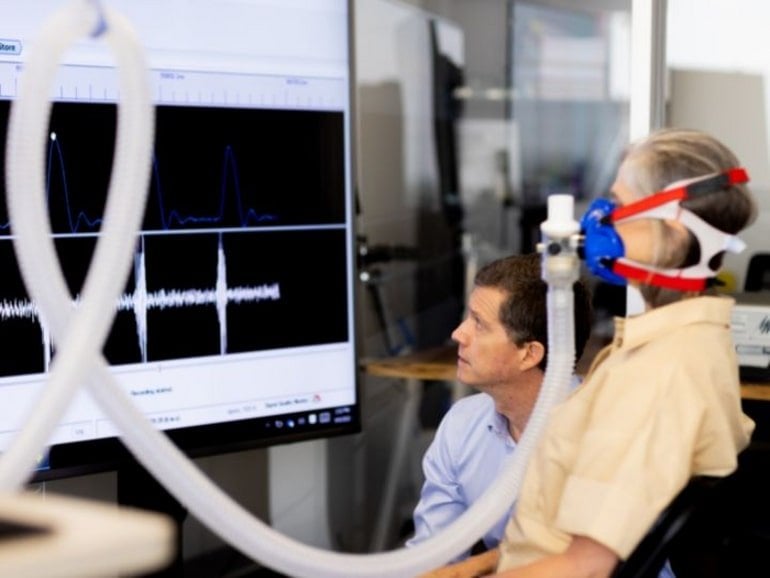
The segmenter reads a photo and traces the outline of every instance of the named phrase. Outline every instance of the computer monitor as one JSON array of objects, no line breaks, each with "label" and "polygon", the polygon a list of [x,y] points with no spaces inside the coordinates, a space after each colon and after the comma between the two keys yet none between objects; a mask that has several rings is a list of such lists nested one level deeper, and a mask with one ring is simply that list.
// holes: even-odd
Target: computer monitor
[{"label": "computer monitor", "polygon": [[[151,421],[191,455],[196,456],[358,431],[360,426],[355,356],[351,187],[351,89],[348,0],[153,1],[115,0],[108,4],[131,20],[146,51],[156,110],[155,137],[148,204],[131,271],[104,354],[123,387]],[[55,83],[46,169],[47,193],[56,248],[74,300],[80,291],[98,235],[111,167],[119,91],[111,54],[103,41],[84,39],[67,52]],[[34,303],[29,300],[16,263],[4,200],[0,217],[0,452],[8,446],[41,392],[55,347]],[[41,480],[114,468],[129,457],[117,438],[119,432],[85,391],[81,391],[55,430],[48,453],[41,457],[36,478]],[[7,120],[26,58],[42,21],[61,4],[52,0],[27,4],[0,0],[0,158],[5,158]]]}]

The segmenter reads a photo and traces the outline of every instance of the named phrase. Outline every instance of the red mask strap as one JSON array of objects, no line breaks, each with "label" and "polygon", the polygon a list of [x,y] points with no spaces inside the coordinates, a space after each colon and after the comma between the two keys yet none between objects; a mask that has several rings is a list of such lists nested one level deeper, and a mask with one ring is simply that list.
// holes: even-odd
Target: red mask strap
[{"label": "red mask strap", "polygon": [[609,216],[610,221],[614,223],[631,216],[639,214],[674,200],[684,200],[719,191],[735,184],[740,184],[748,182],[748,174],[744,168],[736,167],[719,174],[710,176],[679,186],[662,190],[640,200],[615,209]]},{"label": "red mask strap", "polygon": [[709,285],[709,279],[705,278],[694,278],[676,277],[655,272],[645,268],[634,266],[627,262],[618,259],[613,262],[612,267],[612,272],[628,279],[638,281],[648,285],[652,285],[682,291],[694,291],[699,292],[705,290]]}]

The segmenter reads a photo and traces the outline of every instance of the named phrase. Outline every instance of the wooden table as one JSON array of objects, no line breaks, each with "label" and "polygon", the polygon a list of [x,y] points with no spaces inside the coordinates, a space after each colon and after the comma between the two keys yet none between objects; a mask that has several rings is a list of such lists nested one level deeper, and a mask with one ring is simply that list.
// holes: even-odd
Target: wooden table
[{"label": "wooden table", "polygon": [[741,395],[742,399],[765,401],[770,401],[770,384],[741,383]]},{"label": "wooden table", "polygon": [[408,379],[454,381],[456,377],[457,346],[444,346],[423,350],[415,353],[381,359],[366,360],[362,361],[362,367],[368,374],[381,377],[390,377]]},{"label": "wooden table", "polygon": [[[456,370],[457,348],[453,345],[448,345],[428,349],[411,354],[381,359],[365,360],[361,363],[365,372],[375,376],[407,379],[452,381],[456,380]],[[770,401],[770,384],[746,383],[741,384],[741,395],[742,399]]]}]

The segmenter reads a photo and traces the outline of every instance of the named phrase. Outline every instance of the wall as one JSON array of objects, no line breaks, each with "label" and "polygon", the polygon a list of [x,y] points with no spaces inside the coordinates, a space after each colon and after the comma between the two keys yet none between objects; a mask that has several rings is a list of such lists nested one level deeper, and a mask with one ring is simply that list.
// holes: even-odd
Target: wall
[{"label": "wall", "polygon": [[734,275],[738,290],[742,287],[747,262],[751,253],[769,249],[765,234],[770,226],[770,168],[768,146],[770,127],[767,113],[770,99],[766,86],[770,75],[770,53],[765,25],[770,17],[770,5],[760,0],[737,0],[731,3],[691,0],[677,0],[668,2],[667,62],[670,69],[669,98],[669,124],[707,130],[727,143],[747,167],[751,177],[750,185],[759,203],[760,213],[756,223],[740,235],[750,247],[739,256],[728,255],[724,266]]}]

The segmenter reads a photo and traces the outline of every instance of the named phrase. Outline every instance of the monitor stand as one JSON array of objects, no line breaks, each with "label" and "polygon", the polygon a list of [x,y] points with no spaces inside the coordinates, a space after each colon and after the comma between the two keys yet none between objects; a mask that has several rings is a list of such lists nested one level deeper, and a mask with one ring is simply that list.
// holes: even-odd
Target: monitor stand
[{"label": "monitor stand", "polygon": [[172,495],[138,462],[133,461],[121,465],[117,471],[117,500],[119,505],[159,512],[171,518],[176,528],[175,552],[171,562],[166,568],[144,576],[148,578],[180,578],[184,577],[183,560],[183,523],[187,516],[187,509]]}]

